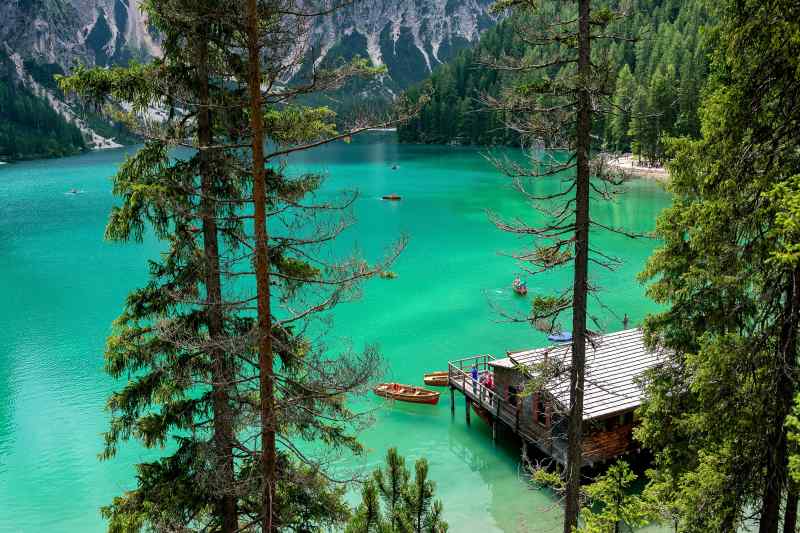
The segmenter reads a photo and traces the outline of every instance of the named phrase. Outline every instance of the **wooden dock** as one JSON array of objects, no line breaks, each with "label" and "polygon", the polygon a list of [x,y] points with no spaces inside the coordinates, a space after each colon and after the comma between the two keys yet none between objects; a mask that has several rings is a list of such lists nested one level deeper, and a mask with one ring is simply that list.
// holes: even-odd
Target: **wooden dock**
[{"label": "wooden dock", "polygon": [[566,441],[552,436],[552,432],[543,429],[539,431],[527,424],[521,424],[522,404],[521,398],[516,400],[516,405],[509,399],[472,378],[471,369],[474,364],[481,376],[491,371],[490,364],[496,359],[490,355],[479,355],[448,362],[448,381],[451,392],[451,412],[455,412],[455,390],[461,392],[465,398],[465,415],[467,424],[471,423],[470,407],[474,404],[481,408],[489,415],[493,438],[496,438],[497,424],[502,423],[525,442],[536,447],[543,453],[551,457],[559,464],[566,465]]}]

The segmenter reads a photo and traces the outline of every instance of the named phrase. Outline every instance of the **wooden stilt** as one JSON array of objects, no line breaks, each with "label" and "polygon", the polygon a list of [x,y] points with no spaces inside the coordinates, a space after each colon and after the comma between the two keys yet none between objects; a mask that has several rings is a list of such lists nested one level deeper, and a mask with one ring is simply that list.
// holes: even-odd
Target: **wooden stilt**
[{"label": "wooden stilt", "polygon": [[451,413],[454,414],[455,412],[455,402],[454,387],[450,387],[451,399]]},{"label": "wooden stilt", "polygon": [[492,439],[494,443],[496,440],[496,424],[497,426],[496,419],[494,418],[492,418]]},{"label": "wooden stilt", "polygon": [[470,399],[469,397],[465,395],[465,413],[466,425],[470,425],[471,422],[470,417],[470,413],[471,409],[470,408],[471,404]]}]

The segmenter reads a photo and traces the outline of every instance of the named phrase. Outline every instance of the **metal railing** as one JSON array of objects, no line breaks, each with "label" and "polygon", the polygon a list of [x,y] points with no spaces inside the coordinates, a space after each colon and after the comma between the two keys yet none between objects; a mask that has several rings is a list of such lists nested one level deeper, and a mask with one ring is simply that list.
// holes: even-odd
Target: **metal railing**
[{"label": "metal railing", "polygon": [[[497,415],[500,404],[498,394],[481,383],[481,377],[490,371],[490,363],[496,359],[492,356],[487,354],[468,357],[448,362],[448,382],[476,401],[483,407]],[[474,365],[478,372],[478,380],[473,379],[471,372]]]}]

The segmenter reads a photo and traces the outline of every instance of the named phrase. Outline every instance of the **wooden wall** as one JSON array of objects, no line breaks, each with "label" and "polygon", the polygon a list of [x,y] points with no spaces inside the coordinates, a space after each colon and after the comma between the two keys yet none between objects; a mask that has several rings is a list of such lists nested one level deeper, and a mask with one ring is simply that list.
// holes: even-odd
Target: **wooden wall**
[{"label": "wooden wall", "polygon": [[[633,444],[632,436],[633,420],[632,413],[617,415],[608,419],[590,421],[585,424],[583,441],[584,459],[590,463],[610,460],[623,454],[631,449]],[[544,426],[537,422],[535,409],[537,394],[518,398],[520,428],[543,438],[542,444],[553,439],[560,439],[566,441],[567,421],[565,414],[557,412],[549,398],[545,398],[547,421]],[[509,402],[508,386],[523,387],[525,380],[521,374],[512,369],[495,367],[494,372],[495,389],[502,401]]]},{"label": "wooden wall", "polygon": [[610,430],[598,429],[589,432],[583,439],[583,455],[585,460],[591,462],[604,461],[613,459],[623,454],[631,449],[633,442],[632,433],[633,427],[633,423],[627,423]]}]

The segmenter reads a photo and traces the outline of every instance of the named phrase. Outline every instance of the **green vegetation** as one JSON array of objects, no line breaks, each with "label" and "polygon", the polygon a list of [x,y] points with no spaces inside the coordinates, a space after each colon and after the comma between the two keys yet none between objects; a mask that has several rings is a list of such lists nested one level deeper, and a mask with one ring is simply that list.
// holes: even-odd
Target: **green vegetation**
[{"label": "green vegetation", "polygon": [[[124,162],[114,178],[114,191],[121,203],[111,213],[105,236],[113,241],[140,241],[149,228],[162,243],[164,252],[149,263],[149,283],[130,293],[106,346],[106,372],[127,382],[109,396],[110,426],[105,436],[104,458],[113,457],[123,443],[134,438],[147,448],[167,448],[159,458],[137,464],[136,484],[102,509],[112,531],[322,531],[343,526],[349,515],[342,486],[331,481],[324,458],[312,450],[359,453],[363,450],[354,436],[366,421],[346,404],[347,395],[365,392],[382,367],[375,349],[331,353],[321,339],[304,334],[339,302],[356,296],[362,281],[386,270],[402,246],[391,249],[383,263],[372,267],[359,257],[331,257],[326,248],[350,223],[351,194],[321,202],[313,198],[323,179],[318,173],[289,173],[284,155],[350,136],[337,132],[330,109],[296,106],[298,96],[339,85],[351,76],[368,76],[376,71],[359,60],[319,73],[312,84],[289,88],[279,82],[300,66],[290,47],[263,48],[298,30],[312,14],[292,2],[158,0],[144,3],[149,20],[163,33],[162,56],[146,66],[134,63],[125,68],[76,68],[72,76],[60,79],[62,88],[98,104],[129,104],[127,120],[147,137],[144,147]],[[168,103],[168,118],[162,125],[136,121],[150,105]],[[172,148],[189,144],[195,149],[187,159],[172,158]]]},{"label": "green vegetation", "polygon": [[[631,531],[657,521],[661,518],[659,504],[648,493],[638,494],[632,489],[638,478],[627,462],[620,460],[609,467],[591,483],[582,487],[582,500],[584,504],[580,512],[582,524],[575,529],[575,533],[618,533],[622,531]],[[560,474],[537,466],[530,471],[532,481],[539,486],[551,489],[559,496],[563,495],[566,489],[565,482]]]},{"label": "green vegetation", "polygon": [[[575,12],[563,12],[563,3],[540,3],[535,0],[500,0],[493,6],[496,11],[512,9],[512,41],[529,44],[523,54],[516,48],[481,60],[490,70],[505,75],[504,85],[495,97],[487,97],[488,106],[508,129],[519,133],[521,145],[542,147],[536,156],[518,164],[502,158],[492,159],[531,206],[530,211],[546,215],[535,223],[528,223],[523,216],[507,221],[496,215],[489,216],[498,228],[529,240],[525,251],[514,256],[523,270],[534,275],[565,269],[571,270],[571,285],[556,288],[556,293],[534,295],[529,315],[517,318],[550,333],[562,330],[557,321],[563,313],[571,312],[571,345],[567,371],[569,378],[569,401],[561,413],[566,419],[566,456],[564,476],[564,533],[574,533],[580,511],[581,468],[583,464],[584,398],[587,353],[593,344],[588,324],[593,318],[588,311],[588,299],[595,296],[599,289],[589,280],[597,268],[615,269],[616,261],[590,245],[590,229],[633,236],[620,229],[599,224],[592,214],[590,199],[609,201],[614,199],[623,180],[617,176],[593,170],[591,158],[593,125],[602,123],[611,112],[608,101],[613,85],[608,76],[615,63],[604,53],[614,49],[613,43],[625,44],[629,37],[612,23],[618,16],[601,2],[578,0]],[[561,186],[549,194],[541,194],[540,183],[557,176]]]},{"label": "green vegetation", "polygon": [[794,0],[724,0],[715,7],[720,23],[712,35],[713,51],[708,86],[700,108],[702,139],[677,138],[669,142],[671,182],[674,204],[658,218],[657,234],[664,244],[653,254],[641,278],[649,282],[648,295],[667,308],[646,320],[649,340],[670,349],[665,366],[651,372],[646,381],[648,398],[640,411],[642,422],[636,436],[656,454],[650,490],[658,494],[680,532],[738,531],[756,521],[759,533],[794,532],[799,495],[789,469],[797,480],[797,420],[791,416],[794,400],[800,389],[797,336],[800,325],[800,208],[800,116],[798,108],[800,89],[800,7]]},{"label": "green vegetation", "polygon": [[396,448],[390,448],[387,453],[385,468],[376,468],[371,479],[366,481],[362,490],[362,500],[346,529],[346,533],[445,533],[448,529],[448,525],[442,518],[443,504],[438,500],[434,500],[435,482],[428,480],[428,462],[424,459],[419,459],[415,464],[415,475],[413,481],[405,463],[405,459],[397,453]]},{"label": "green vegetation", "polygon": [[[662,158],[661,135],[699,135],[698,100],[707,72],[706,48],[701,32],[709,20],[703,0],[635,0],[629,3],[628,16],[611,23],[609,32],[637,37],[637,42],[599,41],[593,51],[593,58],[606,57],[610,64],[616,111],[596,121],[593,128],[597,147],[618,151],[633,151],[644,159],[657,160]],[[515,26],[525,27],[531,24],[530,15],[515,15],[483,34],[478,46],[460,52],[455,59],[438,69],[428,82],[407,90],[412,100],[430,87],[434,90],[431,99],[416,119],[399,128],[399,139],[405,142],[444,143],[450,142],[486,145],[520,143],[519,135],[506,127],[503,112],[489,110],[484,99],[499,96],[502,90],[520,82],[514,72],[502,72],[480,65],[484,60],[506,55],[534,63],[550,55],[549,48],[530,46],[518,38]],[[543,10],[558,10],[565,20],[574,16],[575,6],[571,2],[545,3]],[[556,66],[548,69],[546,79],[556,79],[562,69]]]},{"label": "green vegetation", "polygon": [[[56,157],[75,154],[86,149],[80,130],[53,110],[45,100],[33,94],[17,80],[14,63],[0,52],[0,160],[13,160],[33,158]],[[43,67],[32,73],[35,79],[47,77],[47,70]]]}]

